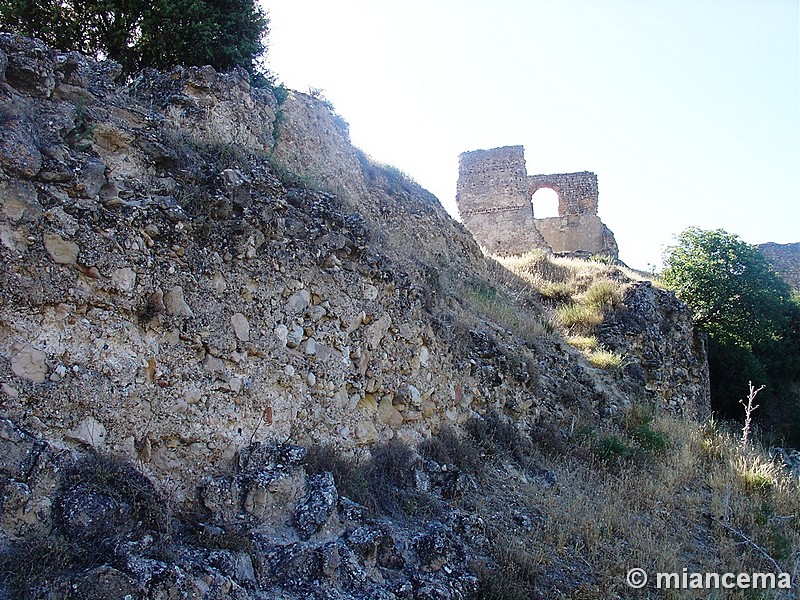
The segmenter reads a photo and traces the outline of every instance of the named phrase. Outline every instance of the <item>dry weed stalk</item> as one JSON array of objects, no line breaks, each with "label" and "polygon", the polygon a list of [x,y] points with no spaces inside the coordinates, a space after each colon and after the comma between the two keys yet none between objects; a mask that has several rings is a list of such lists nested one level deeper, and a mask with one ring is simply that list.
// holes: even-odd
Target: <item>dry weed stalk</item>
[{"label": "dry weed stalk", "polygon": [[755,389],[751,381],[749,381],[749,391],[747,399],[747,403],[742,399],[738,402],[745,408],[745,422],[742,431],[742,438],[741,443],[742,449],[746,449],[748,446],[751,428],[752,414],[759,406],[753,404],[757,394],[765,388],[764,384],[757,389]]}]

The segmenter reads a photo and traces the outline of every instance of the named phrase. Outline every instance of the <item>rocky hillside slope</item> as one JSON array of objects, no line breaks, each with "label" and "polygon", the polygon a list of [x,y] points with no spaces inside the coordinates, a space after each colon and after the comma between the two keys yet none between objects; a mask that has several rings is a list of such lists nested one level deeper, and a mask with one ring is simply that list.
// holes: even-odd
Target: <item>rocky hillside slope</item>
[{"label": "rocky hillside slope", "polygon": [[[469,515],[409,525],[373,522],[363,507],[342,496],[330,474],[309,469],[305,448],[327,447],[354,461],[376,448],[413,448],[442,431],[456,431],[491,415],[527,435],[544,426],[557,430],[613,419],[633,403],[690,415],[708,412],[708,377],[702,340],[695,339],[686,307],[654,286],[617,275],[622,295],[603,325],[603,343],[627,358],[619,370],[599,370],[551,328],[527,338],[480,306],[487,293],[525,288],[483,256],[467,231],[447,215],[436,198],[393,169],[376,164],[349,143],[345,126],[323,101],[294,91],[280,104],[269,90],[251,88],[244,73],[219,74],[207,67],[142,73],[123,85],[116,64],[56,51],[32,40],[0,33],[0,382],[2,507],[1,540],[10,548],[55,536],[86,560],[69,563],[64,576],[41,585],[82,590],[48,597],[98,597],[119,589],[134,597],[306,597],[466,597],[477,583],[463,558],[470,550]],[[194,545],[176,536],[172,553],[156,553],[156,535],[166,499],[192,522]],[[412,471],[419,489],[452,493],[467,480],[441,466],[420,463]],[[546,323],[542,300],[531,291],[511,299]],[[76,551],[111,541],[106,562]],[[235,530],[247,544],[210,544]]]}]

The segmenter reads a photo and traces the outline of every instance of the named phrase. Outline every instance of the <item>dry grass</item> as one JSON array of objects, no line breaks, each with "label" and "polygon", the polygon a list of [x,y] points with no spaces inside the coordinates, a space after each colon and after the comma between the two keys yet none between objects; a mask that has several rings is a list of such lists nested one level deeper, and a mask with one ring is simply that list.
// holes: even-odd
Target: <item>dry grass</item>
[{"label": "dry grass", "polygon": [[579,350],[586,352],[597,350],[600,346],[599,341],[596,336],[587,336],[575,335],[567,338],[567,342],[572,346]]},{"label": "dry grass", "polygon": [[538,307],[524,303],[524,292],[518,282],[513,281],[514,277],[499,267],[492,275],[493,281],[473,279],[465,283],[460,293],[461,297],[469,307],[486,318],[514,333],[529,344],[539,339],[553,335],[555,329],[546,316]]},{"label": "dry grass", "polygon": [[[552,257],[541,251],[534,251],[521,256],[498,258],[497,262],[525,286],[528,293],[535,292],[543,301],[551,306],[551,318],[555,325],[569,335],[590,336],[594,329],[603,322],[605,314],[621,303],[624,282],[640,278],[637,274],[613,265],[596,261]],[[598,361],[608,357],[602,356]]]},{"label": "dry grass", "polygon": [[[559,329],[565,335],[589,337],[608,312],[622,303],[623,287],[627,281],[642,279],[637,273],[605,262],[554,257],[538,249],[520,256],[500,257],[489,257],[489,270],[487,279],[474,279],[462,283],[458,291],[459,297],[471,308],[488,319],[515,333],[530,344],[543,337],[552,337]],[[604,351],[594,358],[594,362],[613,368],[614,356]]]},{"label": "dry grass", "polygon": [[598,368],[608,370],[612,370],[620,368],[624,361],[624,356],[620,354],[600,348],[589,352],[587,356],[589,363]]},{"label": "dry grass", "polygon": [[602,346],[596,336],[578,335],[574,335],[567,338],[567,342],[572,346],[581,351],[586,357],[590,364],[598,368],[611,370],[619,368],[624,363],[624,356],[620,354],[609,351]]},{"label": "dry grass", "polygon": [[583,294],[581,300],[582,304],[596,307],[602,310],[609,310],[620,304],[621,300],[621,292],[619,283],[606,278],[602,278],[593,282],[587,290]]},{"label": "dry grass", "polygon": [[555,321],[562,327],[568,331],[589,332],[595,327],[603,322],[603,312],[596,306],[573,303],[562,305],[555,311]]},{"label": "dry grass", "polygon": [[[651,422],[635,417],[606,433],[604,439],[614,436],[633,453],[623,461],[607,461],[588,449],[601,445],[587,437],[566,455],[549,460],[543,455],[536,460],[556,473],[559,483],[548,488],[513,466],[491,469],[491,485],[484,489],[477,512],[489,524],[495,544],[507,544],[501,555],[515,557],[506,575],[512,574],[515,565],[526,564],[538,574],[534,581],[504,582],[507,589],[523,589],[528,595],[506,597],[594,598],[633,597],[624,580],[628,569],[640,566],[652,575],[658,572],[681,572],[684,567],[693,572],[776,572],[776,568],[794,574],[795,585],[800,561],[800,484],[759,450],[742,453],[737,437],[672,416],[660,415]],[[499,516],[505,513],[530,515],[536,526],[521,532],[516,520]],[[689,597],[685,592],[673,595],[648,587],[640,597]],[[746,593],[726,590],[723,597],[708,591],[697,597],[754,598]],[[664,443],[659,452],[641,453],[647,443]],[[527,554],[519,557],[520,548]]]}]

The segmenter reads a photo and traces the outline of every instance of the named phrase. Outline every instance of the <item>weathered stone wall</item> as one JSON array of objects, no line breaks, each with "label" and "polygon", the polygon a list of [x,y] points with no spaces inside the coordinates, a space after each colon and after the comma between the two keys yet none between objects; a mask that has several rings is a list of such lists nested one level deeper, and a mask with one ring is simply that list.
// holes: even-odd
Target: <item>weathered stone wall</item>
[{"label": "weathered stone wall", "polygon": [[[462,220],[485,250],[497,255],[518,254],[539,248],[557,253],[572,254],[605,254],[617,258],[618,249],[612,233],[597,217],[598,203],[598,188],[596,174],[589,172],[527,176],[523,146],[511,146],[462,153],[461,158],[456,200]],[[532,195],[541,188],[551,188],[559,195],[559,218],[536,219],[531,200]]]},{"label": "weathered stone wall", "polygon": [[531,196],[538,190],[542,188],[551,188],[558,194],[559,202],[559,214],[563,216],[568,215],[585,214],[596,215],[598,210],[598,189],[597,176],[590,172],[577,172],[579,173],[539,175],[533,175],[529,177],[529,192]]},{"label": "weathered stone wall", "polygon": [[774,270],[790,285],[793,290],[800,291],[800,243],[779,244],[771,242],[758,245],[760,250],[771,264]]},{"label": "weathered stone wall", "polygon": [[[32,40],[0,33],[0,435],[0,546],[32,540],[92,548],[115,559],[90,571],[57,572],[50,596],[163,598],[362,597],[473,597],[477,579],[463,570],[472,553],[491,548],[480,518],[447,511],[441,519],[400,519],[401,526],[369,519],[365,508],[340,495],[332,474],[306,475],[302,445],[329,444],[352,457],[390,439],[413,443],[489,410],[512,415],[522,431],[543,424],[566,428],[615,415],[637,398],[683,412],[707,407],[704,351],[691,343],[689,311],[670,308],[651,287],[625,297],[627,312],[607,334],[609,346],[628,355],[625,372],[596,369],[557,335],[525,341],[464,298],[474,284],[488,284],[489,264],[465,228],[450,218],[432,195],[391,170],[373,165],[352,147],[323,102],[302,94],[289,96],[275,141],[275,99],[266,91],[252,90],[240,74],[217,74],[206,68],[143,73],[132,86],[115,85],[116,65],[58,52]],[[458,471],[408,452],[415,489],[451,502],[475,484]],[[168,516],[164,497],[186,509],[178,532],[154,522]],[[134,494],[115,494],[117,482]]]},{"label": "weathered stone wall", "polygon": [[604,235],[605,226],[597,215],[591,214],[570,214],[565,216],[542,219],[536,219],[536,226],[555,254],[566,254],[581,251],[591,254],[603,254],[606,250],[606,241]]},{"label": "weathered stone wall", "polygon": [[464,152],[460,158],[460,173],[457,190],[457,202],[462,220],[484,249],[493,254],[520,254],[535,247],[547,247],[546,243],[535,226],[530,200],[528,179],[522,146],[511,146],[485,151]]},{"label": "weathered stone wall", "polygon": [[706,359],[707,336],[693,329],[690,309],[672,294],[645,281],[626,285],[623,290],[621,303],[612,310],[598,329],[598,337],[605,347],[634,358],[627,360],[623,369],[623,380],[631,394],[656,405],[704,419],[710,415],[710,377]]}]

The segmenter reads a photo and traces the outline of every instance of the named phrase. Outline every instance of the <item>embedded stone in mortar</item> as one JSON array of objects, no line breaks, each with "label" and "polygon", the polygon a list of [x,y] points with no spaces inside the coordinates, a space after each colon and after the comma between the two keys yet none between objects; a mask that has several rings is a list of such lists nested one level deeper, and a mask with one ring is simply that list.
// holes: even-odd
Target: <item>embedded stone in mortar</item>
[{"label": "embedded stone in mortar", "polygon": [[53,261],[59,264],[72,265],[77,264],[77,259],[80,249],[76,243],[65,240],[58,234],[44,234],[43,239],[44,247],[50,255]]},{"label": "embedded stone in mortar", "polygon": [[194,317],[194,313],[184,299],[184,292],[182,286],[176,286],[163,295],[163,301],[167,314],[174,316]]},{"label": "embedded stone in mortar", "polygon": [[14,375],[31,381],[35,383],[44,383],[47,373],[46,354],[28,345],[24,345],[11,357],[11,368]]},{"label": "embedded stone in mortar", "polygon": [[246,342],[250,340],[250,327],[247,319],[242,313],[238,312],[231,315],[231,321],[236,337],[241,341]]}]

